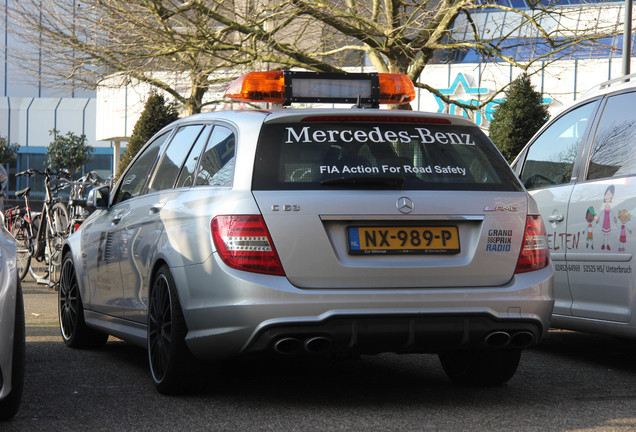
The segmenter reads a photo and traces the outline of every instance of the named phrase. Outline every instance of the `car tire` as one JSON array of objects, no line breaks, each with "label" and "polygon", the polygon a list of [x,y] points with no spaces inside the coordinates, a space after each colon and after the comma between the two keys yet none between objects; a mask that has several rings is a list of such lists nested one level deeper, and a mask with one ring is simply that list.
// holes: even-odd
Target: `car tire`
[{"label": "car tire", "polygon": [[62,262],[61,273],[58,295],[58,304],[59,324],[63,340],[66,345],[72,348],[76,348],[97,347],[105,344],[108,338],[108,334],[88,327],[85,322],[84,317],[84,311],[79,289],[77,277],[71,253],[67,251]]},{"label": "car tire", "polygon": [[176,290],[175,283],[168,267],[164,265],[158,271],[153,280],[149,296],[147,348],[150,371],[156,389],[163,394],[175,394],[187,392],[191,385],[190,378],[194,360],[186,345],[185,340],[187,329]]},{"label": "car tire", "polygon": [[511,350],[467,349],[465,350],[457,350],[444,352],[439,355],[440,361],[447,376],[454,382],[465,385],[500,385],[505,383],[513,377],[518,367],[521,355],[521,350]]},{"label": "car tire", "polygon": [[25,358],[25,315],[22,289],[19,280],[17,282],[15,319],[11,371],[12,390],[4,399],[0,400],[0,421],[8,420],[16,414],[19,408],[21,401],[24,384]]}]

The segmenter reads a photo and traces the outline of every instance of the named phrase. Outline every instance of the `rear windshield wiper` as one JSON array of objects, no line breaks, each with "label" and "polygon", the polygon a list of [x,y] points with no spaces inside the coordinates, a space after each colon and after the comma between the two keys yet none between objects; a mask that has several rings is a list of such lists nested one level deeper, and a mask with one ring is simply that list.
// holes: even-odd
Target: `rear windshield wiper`
[{"label": "rear windshield wiper", "polygon": [[352,185],[366,187],[382,187],[399,189],[403,188],[406,179],[402,176],[349,176],[345,177],[338,177],[322,180],[320,185],[329,186]]}]

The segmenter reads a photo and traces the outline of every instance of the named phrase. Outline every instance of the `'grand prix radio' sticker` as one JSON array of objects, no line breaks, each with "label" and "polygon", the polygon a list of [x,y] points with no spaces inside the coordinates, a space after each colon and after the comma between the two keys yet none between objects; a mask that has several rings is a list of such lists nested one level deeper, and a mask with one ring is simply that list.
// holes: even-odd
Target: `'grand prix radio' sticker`
[{"label": "'grand prix radio' sticker", "polygon": [[511,242],[513,231],[511,230],[502,230],[492,229],[488,231],[487,243],[486,246],[486,251],[499,252],[505,252],[510,251],[511,247]]}]

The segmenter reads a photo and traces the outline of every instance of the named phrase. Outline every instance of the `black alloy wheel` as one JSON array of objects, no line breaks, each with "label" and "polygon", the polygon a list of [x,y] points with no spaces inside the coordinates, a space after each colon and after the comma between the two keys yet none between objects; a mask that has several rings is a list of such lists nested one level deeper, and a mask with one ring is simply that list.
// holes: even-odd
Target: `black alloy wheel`
[{"label": "black alloy wheel", "polygon": [[62,264],[59,289],[58,294],[58,301],[59,323],[62,336],[66,345],[73,348],[93,347],[103,345],[108,340],[108,334],[87,327],[84,318],[84,311],[80,295],[78,282],[71,253],[69,251],[64,257]]},{"label": "black alloy wheel", "polygon": [[185,343],[187,329],[176,291],[175,284],[168,267],[164,265],[159,270],[153,280],[149,298],[148,327],[147,345],[149,365],[154,384],[159,392],[165,394],[181,393],[188,390],[193,359]]}]

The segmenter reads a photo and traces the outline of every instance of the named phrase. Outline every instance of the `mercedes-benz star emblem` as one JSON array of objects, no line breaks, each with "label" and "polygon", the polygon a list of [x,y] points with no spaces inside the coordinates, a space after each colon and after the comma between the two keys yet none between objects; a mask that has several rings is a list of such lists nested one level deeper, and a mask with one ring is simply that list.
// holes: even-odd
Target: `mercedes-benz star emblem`
[{"label": "mercedes-benz star emblem", "polygon": [[410,198],[406,197],[401,197],[397,199],[396,205],[397,209],[402,213],[407,214],[412,212],[414,208],[414,206],[413,202]]}]

